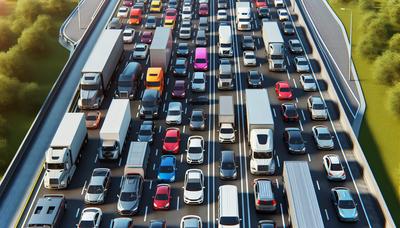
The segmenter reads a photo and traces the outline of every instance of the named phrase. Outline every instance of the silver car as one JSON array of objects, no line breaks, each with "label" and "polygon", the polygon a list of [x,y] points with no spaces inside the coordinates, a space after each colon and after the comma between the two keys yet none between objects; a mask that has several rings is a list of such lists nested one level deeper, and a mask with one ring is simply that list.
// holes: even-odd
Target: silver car
[{"label": "silver car", "polygon": [[321,97],[319,96],[310,96],[307,101],[307,106],[309,111],[311,115],[311,119],[314,120],[326,120],[328,119],[328,115],[327,108],[324,103]]},{"label": "silver car", "polygon": [[95,168],[92,173],[92,174],[85,196],[85,203],[90,204],[99,204],[104,203],[106,195],[107,194],[110,183],[111,177],[111,173],[110,169],[106,168]]},{"label": "silver car", "polygon": [[196,215],[187,215],[183,217],[182,218],[180,224],[180,228],[202,228],[202,221],[200,217]]},{"label": "silver car", "polygon": [[203,72],[194,72],[193,77],[191,81],[191,85],[193,93],[194,92],[204,92],[206,89],[206,82],[205,73]]},{"label": "silver car", "polygon": [[182,122],[182,106],[181,102],[170,102],[169,105],[167,113],[166,122],[166,124],[171,125],[180,125]]},{"label": "silver car", "polygon": [[349,222],[353,222],[358,221],[359,217],[358,219],[357,203],[355,202],[349,189],[344,187],[336,187],[331,189],[331,199],[334,206],[336,210],[338,217],[340,221]]},{"label": "silver car", "polygon": [[202,170],[198,169],[190,169],[185,172],[184,186],[184,202],[187,204],[200,204],[203,202],[204,198],[204,176]]},{"label": "silver car", "polygon": [[136,43],[132,55],[133,59],[146,59],[149,51],[148,45],[143,43]]},{"label": "silver car", "polygon": [[186,159],[188,164],[202,164],[204,160],[204,141],[203,137],[198,135],[193,135],[195,136],[190,136],[188,139],[186,153],[187,151],[187,159]]},{"label": "silver car", "polygon": [[276,210],[277,202],[274,195],[272,181],[268,179],[260,179],[262,178],[254,180],[254,182],[253,186],[255,201],[255,207],[257,211],[270,212],[272,212]]},{"label": "silver car", "polygon": [[217,20],[220,21],[226,21],[228,18],[227,10],[223,9],[219,9],[217,13]]},{"label": "silver car", "polygon": [[334,144],[333,137],[327,127],[322,125],[312,126],[312,131],[314,139],[317,145],[318,149],[331,150],[334,148]]},{"label": "silver car", "polygon": [[181,27],[179,31],[179,38],[182,39],[191,39],[191,34],[192,32],[191,27]]},{"label": "silver car", "polygon": [[346,174],[341,163],[339,156],[334,154],[328,154],[323,157],[323,165],[325,169],[327,176],[327,177],[329,180],[338,181],[344,181],[346,178]]},{"label": "silver car", "polygon": [[282,23],[283,33],[286,35],[291,35],[295,34],[295,30],[294,26],[291,22],[287,21],[283,22]]},{"label": "silver car", "polygon": [[243,61],[245,66],[256,66],[257,63],[256,58],[254,51],[244,51],[243,54]]},{"label": "silver car", "polygon": [[304,91],[316,91],[317,89],[317,85],[315,80],[314,79],[312,75],[308,74],[304,74],[300,75],[300,82],[302,86]]},{"label": "silver car", "polygon": [[182,10],[182,20],[191,20],[192,18],[192,10],[191,6],[184,6]]},{"label": "silver car", "polygon": [[118,200],[117,207],[118,213],[122,215],[131,215],[135,214],[138,210],[140,201],[142,195],[143,183],[143,179],[140,175],[136,174],[131,174],[123,177],[123,182],[120,193],[118,196]]},{"label": "silver car", "polygon": [[308,62],[306,58],[302,56],[298,56],[294,58],[295,65],[296,69],[296,71],[300,73],[304,72],[306,73],[310,71],[310,68]]},{"label": "silver car", "polygon": [[155,16],[148,16],[145,24],[145,28],[150,29],[155,29],[157,25],[157,20]]},{"label": "silver car", "polygon": [[292,53],[296,53],[299,54],[303,52],[303,49],[301,44],[299,40],[297,39],[290,39],[288,43],[289,43],[289,48]]},{"label": "silver car", "polygon": [[101,209],[100,208],[92,207],[87,207],[82,210],[81,216],[79,221],[77,225],[77,227],[88,227],[99,228],[100,226],[103,214]]},{"label": "silver car", "polygon": [[204,113],[203,110],[197,109],[196,109],[192,111],[192,114],[190,120],[190,125],[189,125],[191,130],[204,130],[205,128],[205,122],[206,118]]}]

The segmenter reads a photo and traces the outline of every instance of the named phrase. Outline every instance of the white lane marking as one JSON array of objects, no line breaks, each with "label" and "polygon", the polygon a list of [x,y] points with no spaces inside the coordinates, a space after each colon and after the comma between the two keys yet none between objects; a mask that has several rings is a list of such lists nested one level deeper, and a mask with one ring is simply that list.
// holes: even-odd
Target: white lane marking
[{"label": "white lane marking", "polygon": [[98,153],[96,153],[96,156],[94,162],[96,165],[98,158]]},{"label": "white lane marking", "polygon": [[291,78],[289,73],[288,70],[286,70],[289,81]]},{"label": "white lane marking", "polygon": [[163,106],[163,112],[167,111],[165,110],[166,106],[166,103],[164,103]]},{"label": "white lane marking", "polygon": [[180,199],[178,195],[177,200],[177,205],[176,209],[178,212],[179,208],[179,199]]},{"label": "white lane marking", "polygon": [[329,217],[327,209],[325,209],[325,212],[327,220],[328,222],[330,220]]},{"label": "white lane marking", "polygon": [[139,111],[140,107],[140,103],[137,108]]},{"label": "white lane marking", "polygon": [[276,113],[275,108],[272,108],[273,114],[276,119]]},{"label": "white lane marking", "polygon": [[290,61],[288,55],[286,55],[288,65],[290,66]]},{"label": "white lane marking", "polygon": [[184,112],[186,116],[187,113],[187,107],[185,107],[185,111]]},{"label": "white lane marking", "polygon": [[160,124],[159,129],[159,133],[161,133],[162,128]]},{"label": "white lane marking", "polygon": [[169,83],[169,76],[167,79],[167,86]]},{"label": "white lane marking", "polygon": [[168,95],[167,97],[168,93],[165,93],[164,101],[165,100],[166,101],[168,97]]},{"label": "white lane marking", "polygon": [[286,228],[284,216],[283,211],[283,207],[281,202],[280,204],[281,218],[282,220],[283,228]]},{"label": "white lane marking", "polygon": [[186,125],[184,125],[183,128],[183,133],[185,133]]},{"label": "white lane marking", "polygon": [[149,189],[150,191],[152,188],[152,186],[153,180],[150,180]]},{"label": "white lane marking", "polygon": [[304,121],[306,121],[306,116],[305,118],[304,110],[301,110],[302,116]]},{"label": "white lane marking", "polygon": [[297,96],[296,98],[295,98],[297,103],[299,103]]},{"label": "white lane marking", "polygon": [[183,154],[181,154],[180,159],[181,164],[183,161]]},{"label": "white lane marking", "polygon": [[121,176],[120,185],[120,189],[122,186],[124,178],[122,177]]},{"label": "white lane marking", "polygon": [[139,114],[139,112],[136,113],[136,118],[138,118]]},{"label": "white lane marking", "polygon": [[81,194],[82,196],[84,192],[86,187],[87,181],[86,179],[82,188]]},{"label": "white lane marking", "polygon": [[276,155],[277,163],[277,164],[280,169],[280,162],[279,157],[280,156]]},{"label": "white lane marking", "polygon": [[149,59],[149,55],[147,55],[146,65],[148,65]]},{"label": "white lane marking", "polygon": [[159,149],[156,149],[155,155],[157,156],[159,151]]},{"label": "white lane marking", "polygon": [[299,120],[299,124],[301,131],[304,131],[302,122],[300,121]]},{"label": "white lane marking", "polygon": [[121,166],[122,159],[122,155],[119,160],[118,166]]},{"label": "white lane marking", "polygon": [[295,88],[298,88],[297,84],[294,78],[293,77],[293,81]]},{"label": "white lane marking", "polygon": [[277,178],[276,180],[276,186],[278,190],[279,188],[279,182]]},{"label": "white lane marking", "polygon": [[155,162],[153,165],[153,170],[155,170]]},{"label": "white lane marking", "polygon": [[311,158],[309,153],[307,153],[309,163],[310,161],[311,163]]},{"label": "white lane marking", "polygon": [[320,181],[316,180],[316,184],[319,191],[320,191],[320,187],[319,182]]},{"label": "white lane marking", "polygon": [[78,218],[80,210],[80,208],[78,208],[76,212],[76,216],[74,217]]},{"label": "white lane marking", "polygon": [[147,217],[148,210],[148,206],[146,206],[145,209],[144,221],[146,221]]}]

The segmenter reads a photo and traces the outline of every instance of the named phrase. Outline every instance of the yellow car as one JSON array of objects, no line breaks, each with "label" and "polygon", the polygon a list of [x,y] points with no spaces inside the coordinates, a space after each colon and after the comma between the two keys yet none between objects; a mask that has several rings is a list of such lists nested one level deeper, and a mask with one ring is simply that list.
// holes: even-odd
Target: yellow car
[{"label": "yellow car", "polygon": [[173,19],[169,19],[171,20],[166,20],[164,24],[164,28],[165,27],[173,29],[175,28],[175,20]]},{"label": "yellow car", "polygon": [[151,3],[150,12],[161,12],[162,8],[162,2],[159,0],[153,0]]}]

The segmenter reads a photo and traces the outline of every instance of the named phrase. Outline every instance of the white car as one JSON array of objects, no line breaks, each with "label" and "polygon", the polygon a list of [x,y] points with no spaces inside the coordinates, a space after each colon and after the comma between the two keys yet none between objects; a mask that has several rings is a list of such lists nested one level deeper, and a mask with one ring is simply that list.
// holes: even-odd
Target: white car
[{"label": "white car", "polygon": [[134,39],[135,34],[135,30],[131,28],[128,28],[124,30],[123,33],[123,39],[124,43],[132,43]]},{"label": "white car", "polygon": [[307,106],[309,111],[311,115],[311,119],[314,120],[326,120],[328,119],[328,115],[327,108],[324,103],[321,97],[319,96],[310,96],[307,101]]},{"label": "white car", "polygon": [[182,20],[191,20],[192,18],[192,10],[191,6],[184,6],[182,10]]},{"label": "white car", "polygon": [[287,10],[285,9],[278,9],[277,11],[279,20],[282,21],[289,20],[289,16]]},{"label": "white car", "polygon": [[183,190],[184,188],[184,202],[187,204],[200,204],[203,202],[204,198],[204,176],[202,170],[198,169],[190,169],[186,171],[185,176]]},{"label": "white car", "polygon": [[228,20],[228,17],[227,10],[223,9],[219,9],[217,13],[217,20],[220,21],[224,21]]},{"label": "white car", "polygon": [[99,228],[100,226],[101,221],[102,217],[102,212],[100,208],[93,207],[89,207],[84,209],[83,208],[79,222],[77,226],[80,227],[88,227]]},{"label": "white car", "polygon": [[202,164],[204,159],[204,140],[202,136],[194,135],[195,136],[190,136],[188,139],[186,153],[187,151],[187,155],[186,159],[188,164]]},{"label": "white car", "polygon": [[182,39],[189,39],[191,38],[191,34],[192,32],[191,27],[181,27],[179,31],[179,38]]},{"label": "white car", "polygon": [[346,174],[340,160],[339,156],[334,154],[328,154],[323,157],[323,165],[325,169],[327,176],[327,178],[330,180],[343,181],[346,179]]},{"label": "white car", "polygon": [[183,217],[182,218],[180,224],[180,228],[202,228],[202,221],[200,217],[196,215],[187,215]]},{"label": "white car", "polygon": [[298,56],[294,58],[295,65],[296,69],[296,71],[300,73],[304,72],[306,73],[310,71],[310,68],[308,62],[306,58],[302,56]]},{"label": "white car", "polygon": [[92,175],[88,185],[87,188],[84,200],[86,204],[100,204],[104,203],[108,190],[109,186],[111,182],[111,173],[110,169],[106,168],[95,168],[92,173]]},{"label": "white car", "polygon": [[206,89],[206,82],[205,73],[203,72],[194,72],[193,77],[191,83],[192,91],[195,92],[204,92]]},{"label": "white car", "polygon": [[170,102],[169,105],[167,113],[166,122],[166,124],[171,125],[180,125],[182,122],[182,106],[181,102]]},{"label": "white car", "polygon": [[274,3],[275,7],[278,7],[276,8],[280,7],[284,7],[284,1],[282,0],[274,0]]},{"label": "white car", "polygon": [[327,127],[322,125],[312,126],[312,131],[314,139],[317,145],[318,149],[325,150],[332,150],[334,147],[333,137]]},{"label": "white car", "polygon": [[121,6],[118,10],[117,15],[118,18],[128,18],[129,12],[129,8],[124,6],[122,8]]},{"label": "white car", "polygon": [[317,89],[317,85],[315,80],[312,75],[308,74],[303,74],[301,75],[300,76],[300,83],[302,86],[304,91],[316,91]]},{"label": "white car", "polygon": [[243,54],[243,61],[245,66],[256,66],[257,63],[256,58],[254,51],[244,51]]},{"label": "white car", "polygon": [[143,43],[136,43],[134,48],[133,51],[133,55],[132,53],[133,59],[146,59],[149,51],[148,45]]},{"label": "white car", "polygon": [[199,4],[205,3],[206,4],[210,3],[209,2],[208,0],[199,0]]}]

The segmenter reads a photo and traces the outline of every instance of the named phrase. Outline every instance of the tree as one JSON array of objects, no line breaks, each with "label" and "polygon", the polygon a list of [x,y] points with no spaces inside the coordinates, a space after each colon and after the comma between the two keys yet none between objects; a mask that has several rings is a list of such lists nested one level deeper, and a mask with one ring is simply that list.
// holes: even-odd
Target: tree
[{"label": "tree", "polygon": [[397,33],[393,35],[389,41],[388,46],[390,51],[391,51],[395,52],[400,53],[400,33]]},{"label": "tree", "polygon": [[18,92],[22,87],[22,86],[21,82],[14,78],[12,78],[2,75],[0,75],[0,111],[7,111],[7,107],[11,107],[11,105],[15,105],[15,102],[19,101]]},{"label": "tree", "polygon": [[400,53],[398,53],[390,51],[385,51],[384,53],[375,60],[373,67],[373,73],[378,82],[387,85],[393,85],[399,82],[400,82]]},{"label": "tree", "polygon": [[22,32],[17,44],[18,46],[25,54],[28,53],[32,55],[41,55],[46,52],[49,37],[48,34],[50,30],[54,25],[52,22],[50,17],[46,15],[39,15],[37,19],[32,26],[26,29]]},{"label": "tree", "polygon": [[400,2],[397,1],[390,4],[388,3],[386,8],[387,10],[387,12],[386,12],[390,20],[390,21],[395,28],[399,29],[400,27]]},{"label": "tree", "polygon": [[359,7],[364,10],[371,10],[375,8],[376,7],[375,4],[374,0],[358,0],[359,2]]},{"label": "tree", "polygon": [[388,93],[388,100],[387,98],[388,103],[388,107],[390,112],[396,116],[399,116],[400,112],[400,83],[397,83]]},{"label": "tree", "polygon": [[40,0],[43,9],[43,13],[45,13],[53,17],[64,19],[71,11],[76,4],[77,3],[74,3],[70,0]]},{"label": "tree", "polygon": [[21,33],[25,28],[30,27],[35,20],[36,20],[37,16],[41,14],[43,10],[40,2],[36,0],[35,1],[29,0],[18,0],[16,4],[15,11],[13,15],[12,14],[13,23],[11,27],[13,31],[17,34]]},{"label": "tree", "polygon": [[30,73],[27,69],[27,66],[28,58],[25,54],[21,52],[19,47],[16,45],[11,48],[6,52],[0,52],[0,74],[2,74],[5,76],[11,77],[15,77],[20,79],[23,78],[27,78],[26,76]]},{"label": "tree", "polygon": [[4,18],[1,18],[0,21],[0,51],[6,51],[13,45],[14,45],[17,38],[17,35],[11,30],[10,26],[11,22],[8,20]]}]

